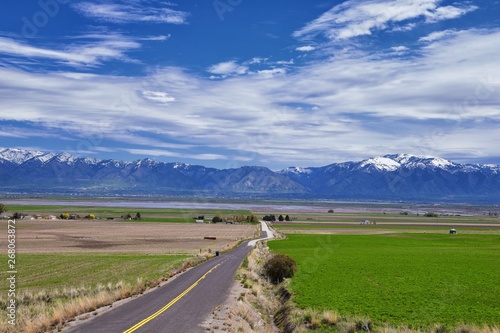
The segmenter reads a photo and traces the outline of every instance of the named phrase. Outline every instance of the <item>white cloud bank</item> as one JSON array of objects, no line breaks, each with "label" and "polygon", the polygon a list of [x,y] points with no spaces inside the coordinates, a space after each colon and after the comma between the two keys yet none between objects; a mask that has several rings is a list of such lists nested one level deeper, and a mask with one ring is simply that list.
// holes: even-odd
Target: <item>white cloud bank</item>
[{"label": "white cloud bank", "polygon": [[[394,152],[449,156],[460,151],[470,157],[483,156],[496,156],[498,152],[500,113],[500,67],[497,62],[500,51],[500,30],[475,30],[446,32],[446,38],[428,38],[418,57],[382,59],[369,54],[357,53],[356,57],[340,57],[315,61],[291,71],[272,68],[260,76],[234,61],[220,63],[208,68],[212,74],[224,76],[217,80],[212,80],[176,67],[157,68],[144,77],[122,77],[107,75],[53,72],[38,74],[0,66],[0,109],[9,111],[0,114],[0,120],[35,123],[54,133],[68,131],[84,137],[92,134],[123,143],[124,149],[179,158],[217,159],[232,161],[250,161],[280,168],[291,164],[316,165]],[[21,49],[20,54],[43,52],[39,50]],[[201,154],[195,151],[196,146],[210,148]],[[405,48],[399,47],[392,51],[404,52]]]},{"label": "white cloud bank", "polygon": [[[415,20],[419,19],[427,23],[434,23],[439,21],[457,18],[477,9],[475,5],[458,5],[440,6],[441,0],[348,0],[336,6],[294,33],[294,37],[299,38],[310,38],[319,34],[324,35],[328,38],[334,40],[345,40],[356,37],[366,35],[371,35],[374,30],[386,30],[392,25],[396,25],[395,30],[409,30],[415,27],[415,23],[407,22],[410,20]],[[403,27],[396,26],[403,23]]]}]

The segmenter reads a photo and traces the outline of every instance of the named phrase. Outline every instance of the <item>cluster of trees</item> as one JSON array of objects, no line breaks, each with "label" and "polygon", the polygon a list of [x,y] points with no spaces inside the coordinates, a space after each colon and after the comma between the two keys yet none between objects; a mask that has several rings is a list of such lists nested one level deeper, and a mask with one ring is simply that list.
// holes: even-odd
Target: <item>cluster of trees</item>
[{"label": "cluster of trees", "polygon": [[255,215],[253,214],[248,216],[238,215],[230,217],[224,217],[220,214],[218,212],[212,219],[212,223],[227,222],[233,223],[231,222],[241,223],[245,222],[250,223],[259,223],[259,218]]},{"label": "cluster of trees", "polygon": [[2,213],[7,212],[7,207],[2,203],[0,203],[0,214],[4,214]]},{"label": "cluster of trees", "polygon": [[140,212],[137,212],[134,217],[129,213],[124,213],[121,217],[122,219],[129,220],[141,220],[141,216]]},{"label": "cluster of trees", "polygon": [[270,214],[272,215],[268,215],[264,216],[263,220],[265,221],[269,221],[273,222],[277,220],[282,221],[289,221],[292,219],[288,216],[290,215],[279,215],[278,219],[274,214]]},{"label": "cluster of trees", "polygon": [[426,217],[437,217],[440,215],[434,212],[427,212],[427,213],[423,215]]}]

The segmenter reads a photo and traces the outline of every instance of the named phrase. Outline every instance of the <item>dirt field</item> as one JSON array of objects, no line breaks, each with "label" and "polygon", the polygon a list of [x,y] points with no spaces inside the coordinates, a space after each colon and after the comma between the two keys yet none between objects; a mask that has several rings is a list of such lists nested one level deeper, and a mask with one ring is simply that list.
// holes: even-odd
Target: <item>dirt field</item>
[{"label": "dirt field", "polygon": [[[149,253],[153,254],[182,253],[196,254],[203,250],[222,250],[243,239],[252,238],[258,229],[256,225],[208,224],[171,224],[167,223],[82,221],[40,220],[18,220],[16,224],[18,244],[18,251],[28,253],[100,252],[107,253]],[[204,237],[216,237],[216,239],[204,239]]]}]

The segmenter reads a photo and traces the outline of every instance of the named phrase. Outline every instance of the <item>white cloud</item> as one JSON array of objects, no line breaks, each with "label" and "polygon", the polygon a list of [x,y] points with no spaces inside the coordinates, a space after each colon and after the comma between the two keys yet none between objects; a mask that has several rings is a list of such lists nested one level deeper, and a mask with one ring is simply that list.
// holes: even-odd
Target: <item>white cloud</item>
[{"label": "white cloud", "polygon": [[391,51],[392,50],[396,52],[404,52],[409,50],[409,48],[405,46],[394,46],[396,47],[391,47]]},{"label": "white cloud", "polygon": [[153,91],[143,91],[142,93],[145,98],[152,101],[163,103],[167,103],[174,102],[175,98],[169,95],[165,92]]},{"label": "white cloud", "polygon": [[424,19],[427,23],[432,23],[453,18],[457,18],[477,9],[477,6],[465,5],[460,7],[454,6],[439,6],[440,0],[348,0],[336,6],[294,33],[294,37],[299,38],[310,38],[316,35],[321,34],[333,40],[346,40],[355,37],[365,35],[371,35],[374,30],[384,30],[393,25],[397,25],[404,22],[405,29],[415,27],[408,24],[408,20]]},{"label": "white cloud", "polygon": [[[125,77],[71,73],[48,73],[40,74],[0,67],[0,109],[9,111],[0,114],[0,120],[26,122],[45,127],[53,134],[66,130],[84,137],[92,133],[135,149],[158,150],[170,157],[225,160],[230,161],[250,161],[280,167],[309,160],[316,165],[324,165],[336,160],[346,160],[392,152],[404,152],[433,155],[445,155],[463,145],[470,152],[477,151],[494,156],[498,150],[500,114],[500,69],[497,58],[500,53],[500,31],[470,30],[455,32],[450,38],[431,41],[425,44],[418,57],[385,59],[361,52],[355,57],[341,57],[317,60],[288,72],[280,68],[252,72],[233,61],[218,64],[210,68],[218,75],[228,75],[218,80],[210,80],[177,67],[158,68],[141,77]],[[208,155],[196,154],[194,147],[210,148]],[[297,104],[315,106],[298,108]],[[239,71],[248,75],[231,75]]]},{"label": "white cloud", "polygon": [[437,7],[434,11],[427,12],[425,16],[427,21],[431,23],[442,21],[444,20],[457,18],[477,9],[479,7],[470,5],[472,6],[462,7],[463,8],[451,6]]},{"label": "white cloud", "polygon": [[150,36],[146,37],[138,38],[139,40],[154,41],[163,41],[167,40],[172,36],[169,34],[167,35]]},{"label": "white cloud", "polygon": [[76,10],[85,16],[99,20],[116,23],[128,23],[132,22],[153,23],[186,24],[189,14],[185,12],[179,11],[164,7],[163,3],[159,1],[148,2],[144,1],[132,1],[123,3],[102,3],[82,2],[72,5]]},{"label": "white cloud", "polygon": [[452,30],[446,30],[442,31],[437,31],[433,32],[426,36],[419,39],[420,42],[431,42],[445,38],[452,36],[456,34],[456,31]]},{"label": "white cloud", "polygon": [[173,157],[183,159],[209,160],[216,160],[227,159],[227,156],[222,155],[218,154],[191,154],[181,153],[163,150],[157,149],[145,149],[123,148],[118,149],[124,151],[125,151],[135,155],[141,155],[159,157],[163,156],[168,157]]},{"label": "white cloud", "polygon": [[304,46],[298,47],[297,46],[296,51],[305,52],[310,52],[315,50],[316,48],[312,46],[308,45],[309,46]]},{"label": "white cloud", "polygon": [[265,78],[269,78],[286,74],[286,69],[282,68],[275,68],[271,69],[261,70],[257,71],[258,76]]},{"label": "white cloud", "polygon": [[99,39],[82,43],[75,43],[67,45],[64,49],[52,49],[41,47],[33,46],[8,38],[0,37],[0,54],[3,54],[15,57],[23,58],[23,62],[30,59],[46,59],[54,61],[57,64],[62,64],[79,67],[82,66],[95,66],[100,64],[104,61],[112,59],[118,59],[126,61],[132,61],[125,54],[127,51],[139,48],[140,44],[129,38],[119,35],[108,35]]},{"label": "white cloud", "polygon": [[294,59],[291,59],[287,61],[285,60],[278,61],[274,64],[281,65],[293,65],[295,63]]},{"label": "white cloud", "polygon": [[233,74],[241,75],[247,73],[249,69],[247,66],[243,66],[236,63],[236,61],[229,61],[225,62],[222,62],[214,65],[208,68],[207,70],[209,73],[221,75],[225,76]]}]

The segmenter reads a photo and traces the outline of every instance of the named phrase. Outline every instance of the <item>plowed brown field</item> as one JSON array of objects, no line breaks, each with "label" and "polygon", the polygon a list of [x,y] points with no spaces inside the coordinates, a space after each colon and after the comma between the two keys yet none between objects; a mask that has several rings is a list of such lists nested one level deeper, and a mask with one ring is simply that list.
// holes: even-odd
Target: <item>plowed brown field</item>
[{"label": "plowed brown field", "polygon": [[[254,237],[258,228],[254,225],[212,224],[181,224],[134,222],[54,220],[17,220],[16,225],[17,231],[18,251],[28,253],[102,252],[123,253],[152,253],[156,254],[171,253],[185,253],[194,254],[209,250],[222,250],[233,245],[240,240]],[[206,237],[217,238],[215,239],[203,239]]]}]

